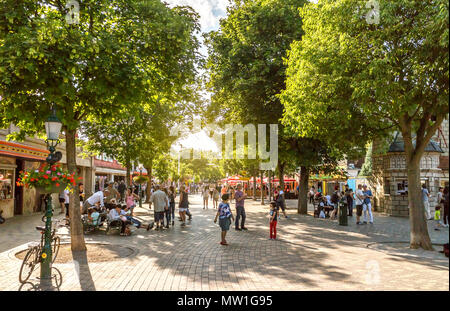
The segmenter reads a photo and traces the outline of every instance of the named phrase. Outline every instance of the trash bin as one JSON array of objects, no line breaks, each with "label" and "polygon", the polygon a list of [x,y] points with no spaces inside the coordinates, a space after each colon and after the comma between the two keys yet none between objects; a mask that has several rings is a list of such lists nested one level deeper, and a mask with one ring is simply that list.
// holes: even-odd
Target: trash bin
[{"label": "trash bin", "polygon": [[348,226],[348,214],[347,201],[345,200],[345,196],[344,199],[341,200],[338,205],[339,205],[339,225],[344,226]]}]

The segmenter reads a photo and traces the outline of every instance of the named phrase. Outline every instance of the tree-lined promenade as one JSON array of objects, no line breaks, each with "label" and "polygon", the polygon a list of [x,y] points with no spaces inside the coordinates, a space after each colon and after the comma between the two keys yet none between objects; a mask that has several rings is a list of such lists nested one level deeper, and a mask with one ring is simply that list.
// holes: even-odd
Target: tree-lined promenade
[{"label": "tree-lined promenade", "polygon": [[[284,189],[284,174],[300,171],[298,213],[307,214],[308,177],[312,174],[333,174],[339,172],[338,161],[353,159],[365,154],[368,144],[397,130],[404,140],[407,169],[411,248],[432,249],[420,188],[420,161],[429,142],[448,114],[448,2],[443,0],[379,0],[378,23],[370,22],[366,14],[373,14],[361,0],[320,0],[316,3],[296,0],[234,0],[229,4],[227,17],[221,20],[219,29],[202,35],[209,54],[205,59],[201,54],[199,15],[189,6],[169,6],[161,1],[107,0],[80,1],[79,21],[68,23],[69,10],[62,1],[0,0],[0,127],[4,128],[13,123],[21,129],[9,138],[19,140],[28,135],[42,134],[45,120],[53,109],[62,122],[67,148],[67,165],[70,173],[76,173],[76,146],[80,144],[87,153],[105,154],[118,160],[127,168],[127,183],[134,165],[141,162],[149,174],[149,189],[154,176],[159,183],[194,180],[212,182],[229,175],[240,174],[253,179],[256,189],[256,179],[277,174]],[[211,160],[207,159],[174,159],[169,157],[171,146],[186,133],[171,137],[170,129],[177,124],[192,126],[194,118],[200,116],[205,124],[213,121],[238,124],[278,124],[279,152],[276,170],[264,172],[259,169],[260,159]],[[86,250],[80,213],[78,186],[70,195],[71,244],[73,250]],[[206,89],[212,95],[209,101],[201,96]]]}]

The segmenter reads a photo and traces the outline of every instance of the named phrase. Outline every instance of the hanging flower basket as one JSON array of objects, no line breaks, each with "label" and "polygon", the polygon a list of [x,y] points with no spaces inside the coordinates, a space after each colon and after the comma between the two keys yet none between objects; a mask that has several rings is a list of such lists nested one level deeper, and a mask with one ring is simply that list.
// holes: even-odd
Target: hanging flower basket
[{"label": "hanging flower basket", "polygon": [[24,186],[28,188],[34,187],[39,193],[45,194],[52,193],[60,193],[70,184],[75,187],[76,183],[76,180],[81,180],[81,177],[75,178],[75,175],[70,173],[67,171],[62,169],[60,164],[54,165],[50,165],[44,162],[38,170],[26,171],[21,171],[18,179],[16,183],[18,187],[19,186]]},{"label": "hanging flower basket", "polygon": [[147,176],[139,175],[133,178],[133,180],[138,184],[143,184],[147,182],[149,181],[147,180],[149,180]]}]

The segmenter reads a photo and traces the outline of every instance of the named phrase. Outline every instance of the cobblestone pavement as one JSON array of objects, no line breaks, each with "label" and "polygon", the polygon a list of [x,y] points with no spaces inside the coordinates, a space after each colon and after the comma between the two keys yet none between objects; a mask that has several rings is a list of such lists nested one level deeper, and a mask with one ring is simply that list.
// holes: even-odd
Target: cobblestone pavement
[{"label": "cobblestone pavement", "polygon": [[[102,232],[86,235],[86,242],[99,242],[132,247],[133,255],[111,262],[87,263],[85,258],[77,258],[76,262],[55,265],[63,274],[62,290],[113,290],[122,291],[157,290],[178,291],[193,290],[246,290],[250,291],[267,290],[449,290],[449,260],[437,251],[443,249],[439,244],[448,242],[449,230],[433,231],[434,222],[429,223],[430,234],[436,246],[436,251],[411,250],[406,243],[409,239],[409,219],[391,217],[375,214],[374,225],[355,226],[353,218],[349,218],[349,227],[339,226],[336,221],[326,220],[296,214],[296,201],[288,201],[289,219],[280,219],[278,226],[278,241],[268,240],[268,205],[262,206],[258,201],[246,200],[246,206],[248,231],[239,232],[232,229],[227,236],[229,246],[219,246],[220,230],[213,222],[215,210],[202,210],[200,196],[190,196],[193,219],[184,229],[176,219],[176,227],[160,231],[139,230],[129,237],[122,237],[114,234],[106,235]],[[13,257],[15,253],[26,248],[28,243],[39,239],[39,234],[33,227],[40,224],[40,215],[12,218],[0,227],[0,290],[19,290],[18,277],[21,261]],[[136,211],[142,221],[153,219],[153,213],[144,207]],[[63,241],[68,241],[68,234],[62,234]]]}]

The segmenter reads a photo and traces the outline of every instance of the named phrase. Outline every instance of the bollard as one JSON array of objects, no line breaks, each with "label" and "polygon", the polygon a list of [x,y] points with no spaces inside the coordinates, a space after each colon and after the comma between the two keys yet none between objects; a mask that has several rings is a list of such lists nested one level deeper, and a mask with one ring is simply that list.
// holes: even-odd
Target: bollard
[{"label": "bollard", "polygon": [[348,215],[347,217],[348,212],[347,203],[345,199],[342,199],[339,203],[339,225],[344,226],[348,226]]}]

